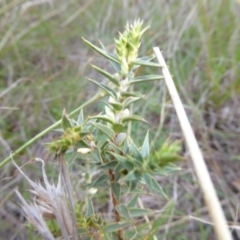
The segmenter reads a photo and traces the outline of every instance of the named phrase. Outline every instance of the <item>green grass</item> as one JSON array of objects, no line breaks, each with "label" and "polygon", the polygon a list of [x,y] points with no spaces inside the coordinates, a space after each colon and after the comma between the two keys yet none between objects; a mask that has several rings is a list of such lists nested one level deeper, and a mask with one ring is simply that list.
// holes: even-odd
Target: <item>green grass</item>
[{"label": "green grass", "polygon": [[[185,104],[193,110],[188,112],[196,130],[204,132],[199,135],[199,139],[207,156],[209,156],[209,146],[213,153],[217,150],[213,142],[218,141],[226,153],[226,167],[232,155],[239,156],[240,151],[228,143],[236,141],[236,128],[231,128],[231,122],[227,123],[219,117],[219,112],[227,106],[235,119],[233,103],[239,103],[240,81],[240,32],[238,11],[240,7],[236,2],[226,0],[205,2],[200,0],[196,1],[174,1],[170,4],[157,1],[139,1],[139,5],[132,1],[116,1],[104,0],[100,4],[93,1],[86,7],[84,1],[77,0],[67,1],[60,0],[51,5],[47,3],[31,7],[21,14],[20,5],[28,1],[22,0],[0,1],[0,138],[0,161],[8,156],[10,149],[15,150],[37,134],[52,124],[60,118],[63,108],[70,112],[95,94],[95,90],[92,85],[87,83],[84,76],[99,78],[89,67],[88,63],[93,61],[97,65],[105,64],[83,42],[81,38],[84,37],[97,44],[98,38],[107,46],[111,48],[112,39],[117,37],[118,31],[122,29],[126,22],[140,17],[151,24],[151,28],[144,36],[141,52],[151,51],[152,46],[159,46],[164,53],[170,67],[171,72]],[[139,84],[138,88],[150,93],[145,101],[141,101],[134,109],[150,121],[151,136],[156,136],[156,147],[169,135],[174,139],[182,137],[175,114],[167,93],[162,90],[162,85],[156,82],[151,85]],[[1,234],[8,238],[7,232],[4,226],[8,226],[12,235],[20,231],[20,220],[15,216],[19,213],[0,198],[0,208],[5,209],[13,217],[19,221],[17,227],[1,212],[1,222],[5,223],[0,229]],[[0,196],[7,195],[14,187],[21,186],[18,182],[14,182],[13,166],[10,162],[1,172],[1,187],[8,183],[10,187],[0,191]],[[179,239],[190,239],[186,235],[186,228],[191,225],[187,222],[170,229],[164,239],[175,239],[176,234]],[[198,230],[192,232],[192,239],[210,239],[212,228],[203,224],[194,222]],[[22,165],[35,155],[34,149],[42,149],[42,140],[14,159]],[[146,129],[139,124],[132,127],[141,144],[142,134]],[[214,129],[207,129],[214,119],[208,117],[211,110],[217,122]],[[231,200],[234,196],[221,189],[222,196]],[[34,174],[39,168],[27,166],[29,174]],[[191,185],[186,176],[181,175],[176,178]],[[88,113],[100,111],[100,107],[89,108],[85,111]],[[14,194],[7,200],[16,206],[16,199]],[[163,129],[159,121],[160,112],[165,124]],[[29,234],[21,232],[18,239],[23,239]],[[173,183],[168,181],[165,189],[171,189]],[[183,218],[188,213],[185,207],[181,212]],[[184,194],[179,197],[183,203],[187,195]],[[197,202],[195,208],[201,208],[203,203]],[[15,87],[11,88],[19,79],[23,79]],[[207,135],[207,143],[203,138],[202,134]],[[10,90],[2,96],[1,92]],[[33,234],[30,230],[29,237]],[[182,206],[176,206],[176,210]],[[231,210],[227,206],[226,211]]]}]

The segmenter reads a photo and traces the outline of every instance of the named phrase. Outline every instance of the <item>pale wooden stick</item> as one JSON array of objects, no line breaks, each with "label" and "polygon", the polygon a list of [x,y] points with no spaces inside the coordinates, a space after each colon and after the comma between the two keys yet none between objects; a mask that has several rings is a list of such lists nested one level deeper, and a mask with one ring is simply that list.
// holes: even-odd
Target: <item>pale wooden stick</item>
[{"label": "pale wooden stick", "polygon": [[215,232],[218,240],[232,240],[232,238],[222,209],[209,173],[204,160],[200,149],[191,127],[182,103],[175,86],[171,75],[169,71],[165,61],[158,47],[153,48],[155,54],[162,69],[162,73],[164,77],[166,84],[177,114],[186,142],[188,146],[189,150],[195,169],[195,171],[198,177],[199,183],[202,189],[205,200],[211,217],[214,224]]}]

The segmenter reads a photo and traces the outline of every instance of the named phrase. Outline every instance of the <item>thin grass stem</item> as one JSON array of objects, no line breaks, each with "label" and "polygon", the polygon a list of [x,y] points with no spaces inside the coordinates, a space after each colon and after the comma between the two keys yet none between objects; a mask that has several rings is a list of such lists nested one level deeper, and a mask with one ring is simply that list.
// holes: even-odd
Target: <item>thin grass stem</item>
[{"label": "thin grass stem", "polygon": [[[38,134],[23,145],[15,151],[10,154],[10,156],[9,156],[0,163],[0,169],[4,167],[8,162],[18,154],[20,153],[35,142],[42,137],[52,130],[57,127],[61,124],[62,120],[58,120],[58,121],[47,128]],[[86,107],[97,101],[105,96],[105,95],[100,92],[93,97],[84,103],[69,114],[69,116],[71,116],[79,112],[80,110],[81,109]]]}]

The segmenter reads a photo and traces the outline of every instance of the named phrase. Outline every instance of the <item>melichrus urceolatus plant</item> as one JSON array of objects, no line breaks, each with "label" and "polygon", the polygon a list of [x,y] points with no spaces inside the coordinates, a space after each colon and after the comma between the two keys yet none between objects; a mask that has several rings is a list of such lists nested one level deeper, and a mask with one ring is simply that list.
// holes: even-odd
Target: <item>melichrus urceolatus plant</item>
[{"label": "melichrus urceolatus plant", "polygon": [[[119,39],[115,40],[116,54],[111,53],[100,43],[101,47],[96,46],[85,39],[83,39],[88,46],[109,60],[115,72],[114,74],[93,65],[95,70],[108,80],[107,84],[95,79],[87,79],[92,83],[98,86],[101,90],[105,100],[102,112],[94,116],[84,117],[82,108],[77,119],[71,118],[64,110],[62,116],[62,136],[56,140],[46,144],[49,151],[54,153],[55,157],[59,162],[59,177],[57,185],[49,182],[45,169],[45,162],[40,159],[35,159],[42,162],[43,184],[32,182],[18,166],[17,167],[33,188],[32,192],[35,197],[32,204],[27,203],[18,191],[17,192],[28,220],[34,226],[44,239],[54,239],[58,238],[69,239],[116,239],[120,240],[127,239],[156,239],[157,232],[163,217],[158,213],[156,218],[157,210],[147,209],[140,203],[141,195],[149,192],[165,196],[161,186],[154,176],[165,174],[177,170],[174,162],[179,159],[178,153],[180,149],[179,143],[166,141],[158,151],[151,151],[151,145],[149,139],[149,132],[146,132],[140,147],[129,129],[132,121],[139,121],[143,124],[149,124],[142,116],[133,114],[131,110],[133,103],[145,97],[142,93],[134,91],[134,85],[138,83],[155,81],[163,79],[162,75],[138,75],[140,67],[159,67],[159,64],[152,62],[153,56],[138,57],[140,41],[143,34],[148,28],[143,28],[143,23],[138,20],[131,25],[127,24],[125,31],[119,34]],[[112,216],[107,217],[96,211],[99,195],[103,190],[106,195],[110,192],[110,198],[112,209]],[[75,159],[74,164],[78,165],[81,170],[81,178],[73,183],[70,175],[74,168],[69,169],[69,154]],[[81,194],[81,199],[76,198]]]}]

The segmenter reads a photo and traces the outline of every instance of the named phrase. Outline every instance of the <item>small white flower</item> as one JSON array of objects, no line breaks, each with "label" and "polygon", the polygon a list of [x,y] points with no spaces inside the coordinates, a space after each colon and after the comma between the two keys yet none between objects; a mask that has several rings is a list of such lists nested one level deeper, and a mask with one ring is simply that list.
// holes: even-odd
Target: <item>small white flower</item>
[{"label": "small white flower", "polygon": [[76,151],[82,154],[86,154],[91,152],[92,150],[89,148],[80,148]]},{"label": "small white flower", "polygon": [[94,195],[97,193],[98,189],[93,187],[89,189],[88,192],[89,194]]},{"label": "small white flower", "polygon": [[122,114],[123,117],[125,117],[129,116],[130,112],[129,113],[129,109],[124,109],[123,113]]}]

